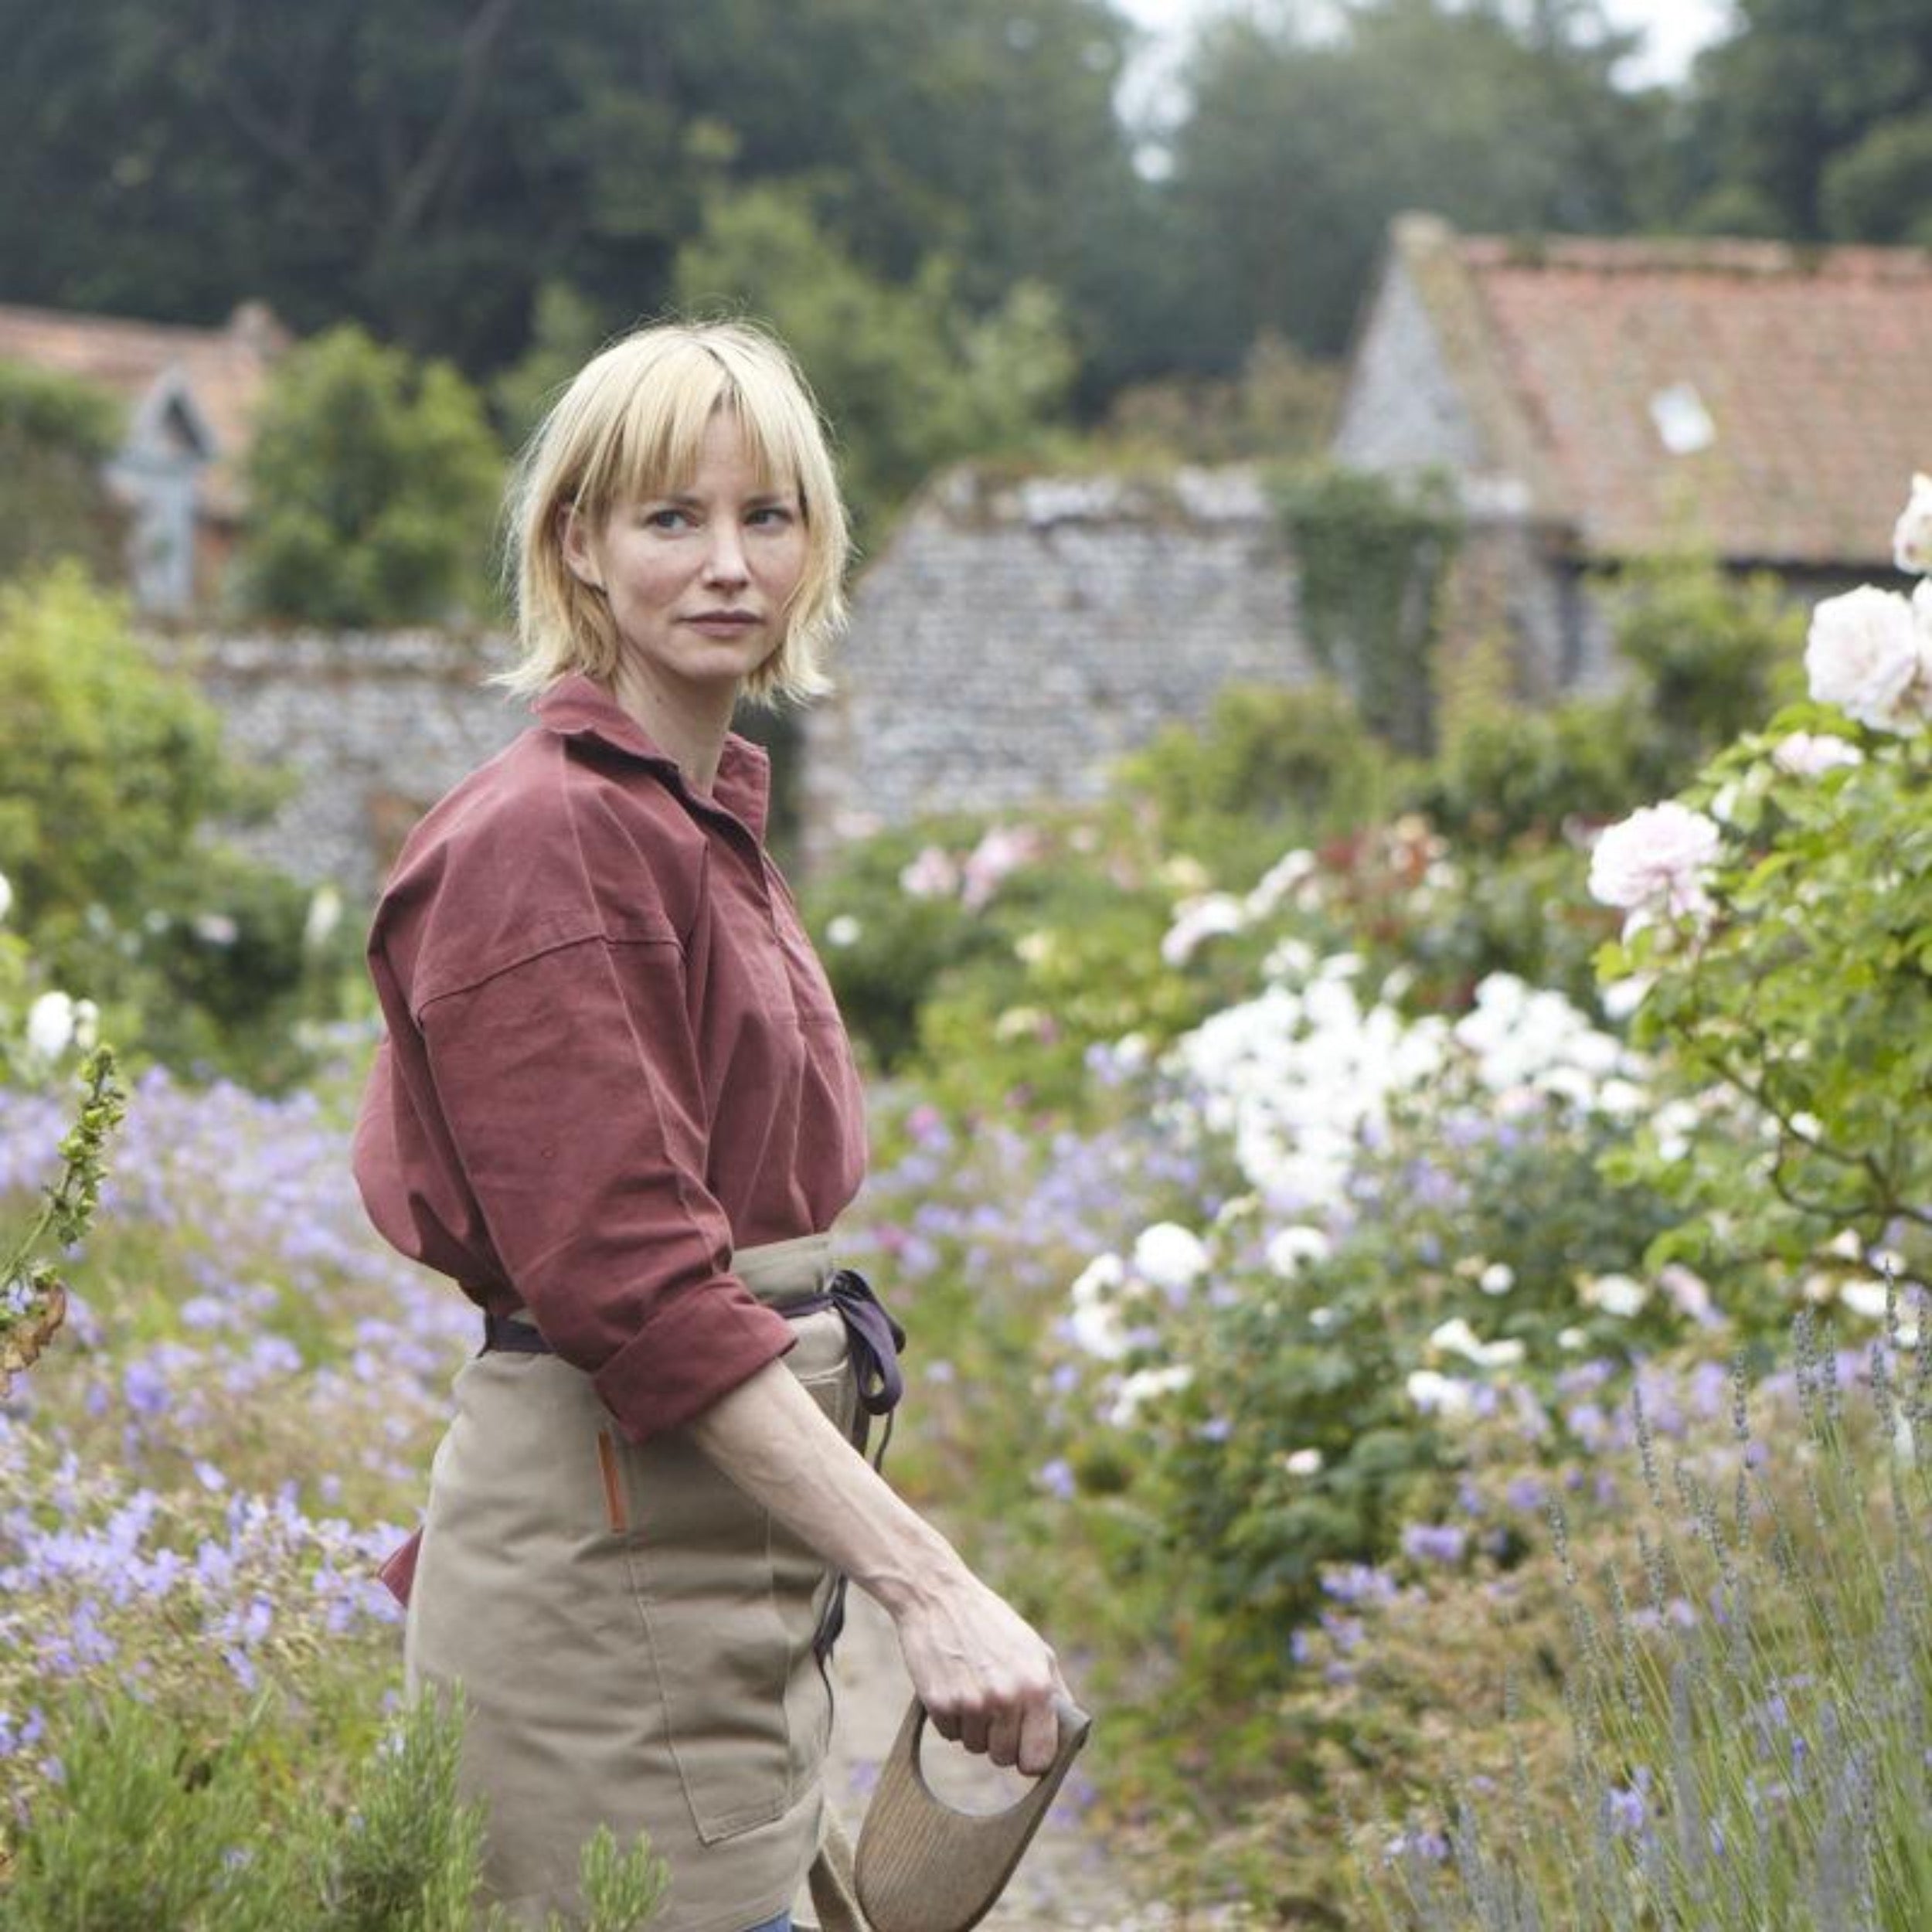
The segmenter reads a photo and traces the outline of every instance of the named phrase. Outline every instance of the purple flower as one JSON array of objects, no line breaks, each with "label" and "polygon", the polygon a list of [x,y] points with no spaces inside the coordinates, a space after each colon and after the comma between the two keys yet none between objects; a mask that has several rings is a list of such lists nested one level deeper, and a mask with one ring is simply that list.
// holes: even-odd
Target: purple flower
[{"label": "purple flower", "polygon": [[1054,1458],[1036,1470],[1035,1479],[1048,1493],[1063,1501],[1070,1500],[1076,1492],[1076,1482],[1071,1467],[1064,1458]]},{"label": "purple flower", "polygon": [[1404,1529],[1401,1540],[1403,1552],[1413,1560],[1449,1564],[1461,1562],[1467,1551],[1468,1532],[1463,1527],[1453,1525],[1411,1524]]}]

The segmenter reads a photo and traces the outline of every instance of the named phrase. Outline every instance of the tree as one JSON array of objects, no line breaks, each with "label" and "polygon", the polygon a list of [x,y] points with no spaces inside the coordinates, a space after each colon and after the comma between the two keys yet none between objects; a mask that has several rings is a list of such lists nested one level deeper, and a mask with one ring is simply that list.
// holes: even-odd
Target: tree
[{"label": "tree", "polygon": [[1028,278],[1055,286],[1099,353],[1131,326],[1146,277],[1127,257],[1139,194],[1111,101],[1129,30],[1102,0],[389,0],[380,8],[233,0],[100,0],[63,9],[0,0],[0,107],[12,138],[0,239],[16,298],[189,321],[226,312],[243,295],[260,295],[301,332],[352,318],[419,355],[449,355],[474,378],[513,362],[528,345],[540,288],[566,281],[597,312],[599,335],[662,307],[676,249],[696,235],[713,191],[809,178],[825,223],[872,274],[903,284],[936,250],[957,262],[964,300],[982,311]]},{"label": "tree", "polygon": [[277,368],[262,410],[247,468],[250,510],[238,560],[243,599],[248,609],[273,617],[339,628],[444,621],[487,608],[487,563],[502,477],[501,457],[476,394],[447,363],[417,364],[403,352],[378,345],[354,325],[344,325],[296,350]]},{"label": "tree", "polygon": [[1916,238],[1931,170],[1925,104],[1932,90],[1932,15],[1918,0],[1736,0],[1738,31],[1700,59],[1696,72],[1696,141],[1711,171],[1689,219],[1707,232],[1730,215],[1757,213],[1758,226],[1798,240],[1906,240]]},{"label": "tree", "polygon": [[123,410],[114,398],[70,378],[0,360],[0,578],[13,577],[64,556],[75,556],[102,577],[116,572],[119,564],[124,521],[107,490],[101,468],[119,442]]},{"label": "tree", "polygon": [[882,518],[937,467],[967,454],[1021,447],[1059,415],[1074,365],[1056,298],[1040,284],[1021,284],[991,314],[973,315],[957,295],[955,273],[944,257],[929,258],[909,286],[894,287],[858,264],[821,226],[802,191],[764,186],[715,201],[702,234],[679,253],[673,283],[680,304],[695,311],[743,309],[776,325],[805,369],[838,437],[846,489],[862,532],[876,533]]},{"label": "tree", "polygon": [[1257,334],[1271,327],[1311,354],[1333,355],[1342,349],[1391,216],[1423,207],[1478,230],[1613,232],[1628,222],[1641,195],[1643,156],[1657,129],[1657,103],[1617,90],[1610,77],[1629,39],[1604,33],[1594,6],[1546,5],[1523,28],[1495,3],[1451,9],[1440,0],[1358,0],[1339,38],[1314,41],[1285,21],[1233,13],[1211,22],[1196,45],[1189,72],[1189,111],[1175,139],[1172,198],[1195,299],[1187,360],[1195,367],[1231,369]]}]

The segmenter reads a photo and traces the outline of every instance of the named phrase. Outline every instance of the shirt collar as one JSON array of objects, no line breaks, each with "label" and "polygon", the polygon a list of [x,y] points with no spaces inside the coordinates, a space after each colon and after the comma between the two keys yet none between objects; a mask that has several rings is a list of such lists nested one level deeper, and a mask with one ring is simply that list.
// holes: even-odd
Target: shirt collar
[{"label": "shirt collar", "polygon": [[604,686],[582,672],[572,672],[557,680],[536,698],[533,708],[542,726],[561,736],[589,738],[651,766],[690,810],[722,811],[740,821],[761,844],[764,839],[770,795],[770,764],[766,751],[736,733],[727,733],[711,798],[702,798],[689,787],[675,759],[655,743]]}]

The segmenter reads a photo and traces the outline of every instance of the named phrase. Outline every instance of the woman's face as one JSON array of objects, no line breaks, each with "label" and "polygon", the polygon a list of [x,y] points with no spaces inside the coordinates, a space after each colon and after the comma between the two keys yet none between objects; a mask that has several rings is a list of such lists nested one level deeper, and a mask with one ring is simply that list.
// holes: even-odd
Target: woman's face
[{"label": "woman's face", "polygon": [[614,504],[600,529],[590,529],[573,512],[566,519],[562,540],[565,561],[579,580],[604,591],[629,668],[651,683],[688,688],[740,682],[779,648],[784,637],[784,613],[808,564],[808,538],[797,492],[762,477],[750,459],[733,417],[722,411],[711,419],[693,476],[665,495]]}]

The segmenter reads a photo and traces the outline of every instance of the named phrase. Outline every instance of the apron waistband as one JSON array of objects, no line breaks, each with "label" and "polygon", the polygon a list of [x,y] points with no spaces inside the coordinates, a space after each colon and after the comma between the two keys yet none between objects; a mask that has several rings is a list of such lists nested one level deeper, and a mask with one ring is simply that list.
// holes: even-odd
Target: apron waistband
[{"label": "apron waistband", "polygon": [[[789,1320],[835,1310],[845,1325],[862,1409],[868,1416],[888,1415],[903,1396],[903,1378],[898,1357],[907,1342],[905,1331],[887,1312],[865,1278],[855,1270],[833,1266],[832,1233],[826,1232],[740,1248],[732,1255],[731,1269],[757,1298]],[[485,1313],[484,1351],[546,1355],[555,1352],[524,1309],[507,1314]]]}]

